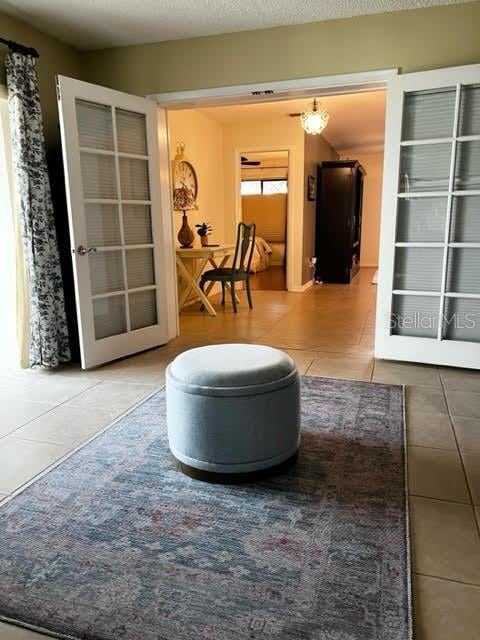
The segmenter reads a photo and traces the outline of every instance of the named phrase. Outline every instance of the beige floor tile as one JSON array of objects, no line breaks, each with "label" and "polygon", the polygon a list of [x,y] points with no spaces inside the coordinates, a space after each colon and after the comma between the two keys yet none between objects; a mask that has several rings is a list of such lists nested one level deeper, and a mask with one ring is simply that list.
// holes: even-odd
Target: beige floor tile
[{"label": "beige floor tile", "polygon": [[447,414],[433,413],[428,413],[416,411],[410,411],[407,422],[407,437],[409,445],[451,450],[456,450],[456,444],[453,430],[451,425],[449,416]]},{"label": "beige floor tile", "polygon": [[441,389],[440,377],[437,368],[432,366],[388,361],[376,360],[373,375],[373,381],[390,384],[417,385]]},{"label": "beige floor tile", "polygon": [[34,477],[68,452],[71,447],[47,443],[24,440],[9,435],[0,440],[0,492],[9,494]]},{"label": "beige floor tile", "polygon": [[460,459],[458,452],[424,447],[410,446],[408,450],[408,467],[409,489],[410,494],[414,495],[470,504],[470,498]]},{"label": "beige floor tile", "polygon": [[311,352],[298,350],[285,350],[285,354],[286,353],[294,360],[298,370],[301,375],[305,375],[313,360],[315,356],[315,352]]},{"label": "beige floor tile", "polygon": [[23,401],[18,401],[15,399],[4,399],[2,404],[0,426],[0,438],[14,431],[22,425],[52,409],[53,405],[47,403]]},{"label": "beige floor tile", "polygon": [[321,358],[318,353],[308,369],[306,374],[310,376],[316,376],[347,379],[368,381],[370,380],[373,367],[373,359],[369,356],[366,357],[340,354],[321,354]]},{"label": "beige floor tile", "polygon": [[469,486],[474,504],[480,507],[480,452],[463,452],[462,456],[464,463]]},{"label": "beige floor tile", "polygon": [[450,411],[453,416],[472,418],[480,419],[480,393],[469,391],[453,391],[446,387],[446,396]]},{"label": "beige floor tile", "polygon": [[44,640],[51,637],[33,631],[16,626],[7,624],[0,622],[0,640]]},{"label": "beige floor tile", "polygon": [[121,382],[105,381],[88,390],[87,390],[70,401],[71,406],[79,407],[85,410],[94,410],[98,407],[111,411],[121,412],[138,402],[159,388],[159,385],[141,384],[134,384],[130,382]]},{"label": "beige floor tile", "polygon": [[122,412],[114,409],[109,410],[96,406],[94,411],[85,411],[82,407],[73,406],[69,401],[53,409],[49,412],[18,429],[15,433],[15,437],[23,439],[51,443],[61,445],[69,445],[73,448],[85,441],[114,420]]},{"label": "beige floor tile", "polygon": [[461,450],[467,451],[480,452],[480,420],[471,418],[465,418],[457,416],[453,416],[452,419],[454,430]]},{"label": "beige floor tile", "polygon": [[480,539],[474,517],[472,506],[456,503],[410,496],[411,532],[413,564],[414,572],[480,585]]},{"label": "beige floor tile", "polygon": [[0,403],[11,401],[15,401],[21,403],[25,401],[45,402],[55,405],[70,399],[98,383],[98,379],[87,377],[81,377],[71,378],[59,375],[52,375],[47,378],[33,375],[29,379],[23,378],[18,380],[12,389],[12,385],[4,386],[0,386]]},{"label": "beige floor tile", "polygon": [[417,412],[448,414],[444,396],[442,391],[428,387],[418,386],[408,386],[406,390],[406,396],[407,414],[408,418],[413,414]]},{"label": "beige floor tile", "polygon": [[458,583],[422,575],[414,575],[413,580],[415,640],[475,640],[479,637],[480,623],[480,587]]},{"label": "beige floor tile", "polygon": [[480,371],[476,371],[470,370],[445,367],[440,367],[440,375],[445,386],[448,390],[469,391],[480,392]]}]

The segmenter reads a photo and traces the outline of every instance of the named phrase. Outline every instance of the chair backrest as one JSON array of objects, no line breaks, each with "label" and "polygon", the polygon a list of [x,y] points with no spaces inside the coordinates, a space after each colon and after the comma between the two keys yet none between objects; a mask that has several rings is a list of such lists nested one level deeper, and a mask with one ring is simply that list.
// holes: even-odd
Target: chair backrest
[{"label": "chair backrest", "polygon": [[248,224],[240,221],[237,228],[237,235],[235,253],[233,263],[233,267],[248,273],[250,269],[255,243],[256,229],[256,225],[253,223]]}]

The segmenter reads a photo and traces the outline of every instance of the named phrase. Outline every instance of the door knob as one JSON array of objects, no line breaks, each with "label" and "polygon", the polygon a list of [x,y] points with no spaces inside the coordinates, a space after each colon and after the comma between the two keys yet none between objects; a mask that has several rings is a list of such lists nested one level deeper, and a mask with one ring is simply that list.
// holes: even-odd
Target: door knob
[{"label": "door knob", "polygon": [[82,246],[84,245],[79,245],[77,249],[77,253],[82,256],[87,254],[96,252],[97,251],[96,247],[89,247],[89,248]]}]

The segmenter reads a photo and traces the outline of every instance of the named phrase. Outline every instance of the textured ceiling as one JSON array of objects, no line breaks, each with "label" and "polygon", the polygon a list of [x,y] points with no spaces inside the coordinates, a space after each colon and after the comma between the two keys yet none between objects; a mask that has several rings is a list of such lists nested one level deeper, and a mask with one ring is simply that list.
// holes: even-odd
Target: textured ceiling
[{"label": "textured ceiling", "polygon": [[[323,135],[339,153],[348,149],[361,148],[374,150],[383,148],[385,120],[385,91],[370,92],[330,96],[323,96],[318,102],[329,110],[330,118]],[[266,103],[205,108],[197,110],[211,118],[225,124],[242,123],[274,118],[288,118],[290,113],[296,113],[312,107],[312,99],[298,99]]]},{"label": "textured ceiling", "polygon": [[94,49],[145,43],[200,36],[297,24],[429,6],[461,3],[466,0],[66,0],[0,0],[0,10],[20,18],[40,29],[80,49]]}]

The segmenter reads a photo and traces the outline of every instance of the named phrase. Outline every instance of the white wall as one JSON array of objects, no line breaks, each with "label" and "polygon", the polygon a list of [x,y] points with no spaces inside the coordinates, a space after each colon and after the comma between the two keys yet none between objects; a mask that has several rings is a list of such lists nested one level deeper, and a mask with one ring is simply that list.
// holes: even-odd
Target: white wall
[{"label": "white wall", "polygon": [[357,159],[366,171],[364,183],[363,211],[361,245],[360,266],[365,267],[378,267],[378,261],[380,230],[381,202],[383,171],[383,151],[375,151],[359,148],[361,149],[342,150],[341,159]]},{"label": "white wall", "polygon": [[[210,242],[225,243],[224,186],[223,129],[221,124],[205,115],[194,110],[168,111],[170,159],[175,158],[177,144],[181,142],[185,143],[185,158],[193,165],[196,172],[198,181],[197,210],[188,213],[189,226],[195,231],[195,223],[209,222],[213,228]],[[174,212],[175,235],[180,228],[182,215],[180,212]],[[200,239],[195,233],[195,246],[200,246]]]}]

